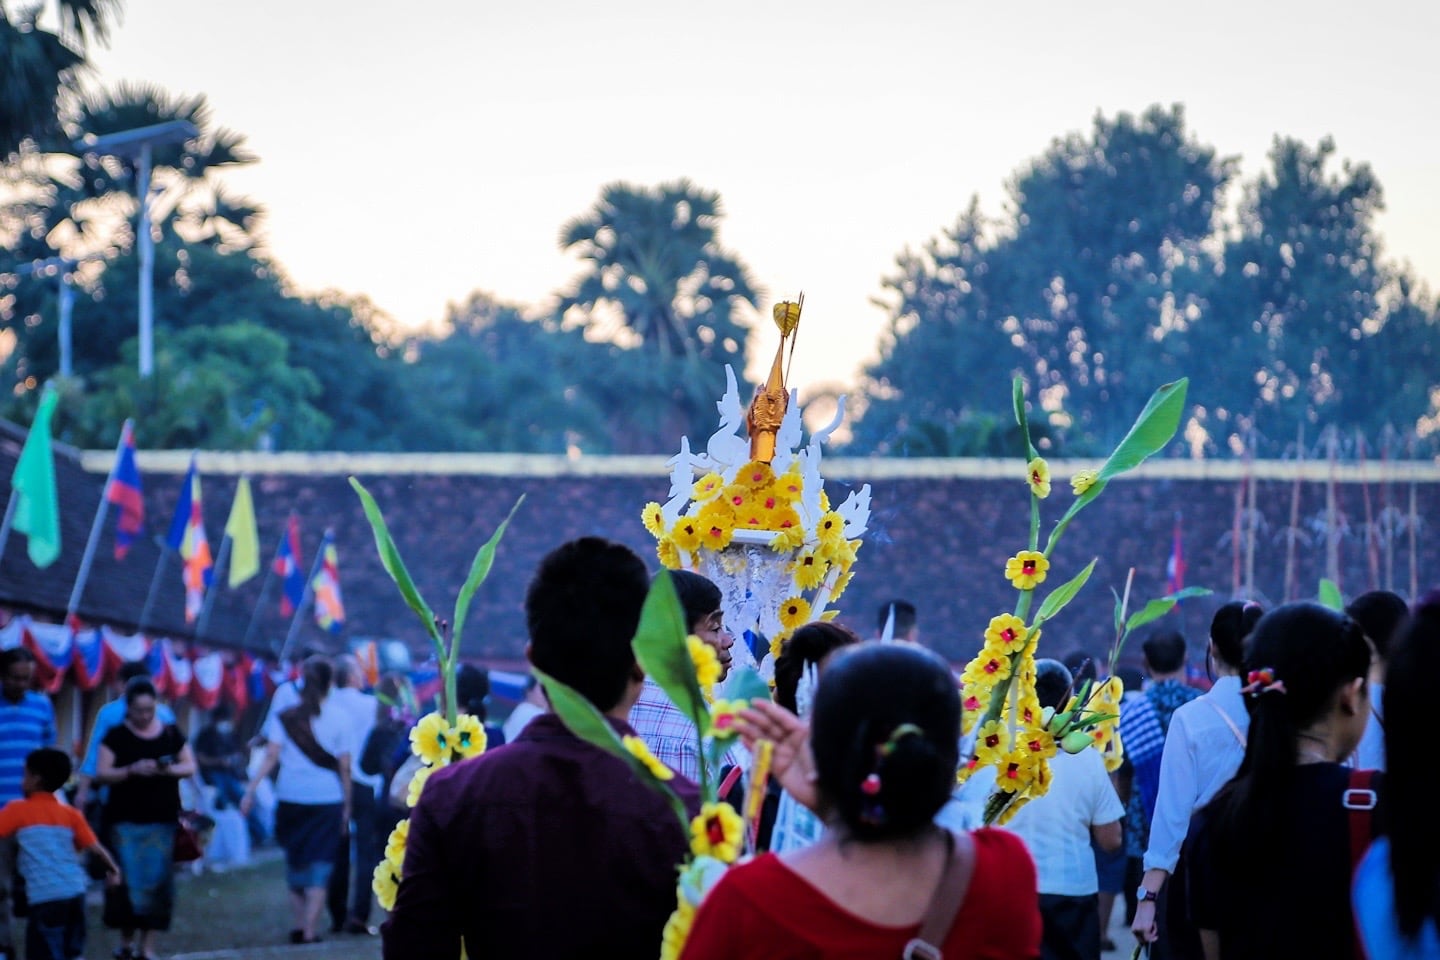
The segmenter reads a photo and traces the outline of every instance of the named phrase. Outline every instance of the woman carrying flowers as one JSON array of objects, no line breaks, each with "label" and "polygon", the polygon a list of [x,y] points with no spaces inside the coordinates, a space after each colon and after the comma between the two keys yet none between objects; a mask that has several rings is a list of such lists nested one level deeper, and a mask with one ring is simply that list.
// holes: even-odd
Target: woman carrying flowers
[{"label": "woman carrying flowers", "polygon": [[782,856],[768,854],[728,870],[700,905],[682,955],[685,960],[808,956],[842,952],[847,956],[893,959],[921,936],[946,957],[1039,957],[1040,925],[1033,864],[1020,841],[1004,831],[984,829],[958,835],[936,827],[932,820],[951,792],[957,766],[961,708],[959,696],[947,665],[923,649],[899,645],[862,645],[844,649],[833,656],[817,689],[810,728],[784,709],[762,702],[742,715],[742,736],[775,741],[774,771],[790,792],[822,814],[828,829],[817,844]]}]

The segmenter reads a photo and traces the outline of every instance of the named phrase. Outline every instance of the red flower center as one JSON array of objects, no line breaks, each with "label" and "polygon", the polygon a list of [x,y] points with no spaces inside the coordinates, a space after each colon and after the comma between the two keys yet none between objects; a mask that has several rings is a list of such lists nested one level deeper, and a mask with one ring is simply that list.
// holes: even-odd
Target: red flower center
[{"label": "red flower center", "polygon": [[1022,572],[1027,575],[1032,575],[1035,573],[1037,564],[1033,559],[1028,559],[1022,562]]},{"label": "red flower center", "polygon": [[1007,628],[1001,632],[1002,639],[1007,643],[1012,643],[1016,638],[1016,633],[1013,628]]},{"label": "red flower center", "polygon": [[980,706],[980,700],[976,697],[973,696],[968,698],[964,701],[964,708],[967,710],[978,710]]},{"label": "red flower center", "polygon": [[736,506],[740,506],[744,501],[743,496],[739,495],[732,496],[732,503]]},{"label": "red flower center", "polygon": [[984,668],[985,672],[993,674],[997,672],[1000,668],[999,662],[995,658],[986,663]]},{"label": "red flower center", "polygon": [[1006,777],[1010,779],[1018,779],[1018,764],[1010,764],[1005,774]]},{"label": "red flower center", "polygon": [[986,737],[985,742],[987,747],[992,748],[996,747],[1000,740],[999,734],[992,734]]},{"label": "red flower center", "polygon": [[774,509],[776,502],[775,498],[772,496],[766,498],[765,503],[765,509]]},{"label": "red flower center", "polygon": [[1040,473],[1037,471],[1033,471],[1031,477],[1033,483],[1038,484],[1042,482]]},{"label": "red flower center", "polygon": [[787,519],[781,522],[782,529],[788,529],[794,525],[794,521]]},{"label": "red flower center", "polygon": [[718,816],[711,816],[706,823],[706,834],[708,842],[713,846],[717,846],[725,841],[725,837],[723,825]]},{"label": "red flower center", "polygon": [[1039,740],[1032,740],[1027,745],[1032,752],[1041,752],[1042,746]]},{"label": "red flower center", "polygon": [[716,538],[717,539],[721,537],[723,532],[720,528],[711,526],[709,534],[712,538]]}]

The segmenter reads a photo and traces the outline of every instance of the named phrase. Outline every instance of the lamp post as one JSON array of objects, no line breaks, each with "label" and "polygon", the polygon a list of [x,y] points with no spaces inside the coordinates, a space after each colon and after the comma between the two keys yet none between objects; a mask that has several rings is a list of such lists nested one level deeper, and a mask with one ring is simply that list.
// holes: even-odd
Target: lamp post
[{"label": "lamp post", "polygon": [[75,148],[88,154],[116,156],[136,163],[137,174],[139,275],[139,374],[142,381],[153,373],[153,270],[154,248],[150,218],[150,184],[152,161],[152,151],[155,146],[186,142],[198,136],[199,132],[196,126],[188,120],[172,120],[157,124],[100,136],[89,135],[74,143]]}]

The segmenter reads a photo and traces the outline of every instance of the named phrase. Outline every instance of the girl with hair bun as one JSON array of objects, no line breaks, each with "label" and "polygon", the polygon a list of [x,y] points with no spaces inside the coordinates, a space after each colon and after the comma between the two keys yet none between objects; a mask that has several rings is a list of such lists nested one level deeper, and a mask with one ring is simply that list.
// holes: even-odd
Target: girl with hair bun
[{"label": "girl with hair bun", "polygon": [[1350,902],[1353,817],[1363,822],[1366,843],[1377,817],[1374,788],[1356,789],[1344,760],[1352,753],[1365,728],[1370,711],[1367,683],[1371,652],[1361,628],[1346,616],[1312,602],[1285,604],[1260,618],[1247,644],[1240,689],[1248,705],[1250,721],[1244,758],[1237,773],[1198,814],[1185,842],[1183,859],[1191,917],[1198,931],[1206,960],[1245,960],[1280,957],[1360,958]]},{"label": "girl with hair bun", "polygon": [[1212,618],[1207,656],[1216,677],[1209,692],[1179,707],[1172,716],[1163,750],[1156,803],[1143,863],[1144,870],[1131,930],[1141,942],[1162,944],[1163,956],[1174,958],[1199,958],[1201,945],[1186,916],[1184,891],[1166,883],[1179,872],[1176,866],[1192,817],[1235,775],[1245,755],[1249,716],[1242,693],[1243,643],[1263,614],[1260,604],[1234,601],[1221,605]]},{"label": "girl with hair bun", "polygon": [[861,644],[835,652],[819,682],[809,725],[782,707],[760,701],[742,714],[741,733],[750,744],[761,738],[775,742],[773,770],[787,790],[824,819],[827,833],[814,845],[779,856],[771,852],[727,871],[700,905],[682,955],[684,960],[792,958],[803,955],[888,959],[913,955],[919,939],[952,960],[987,957],[1038,958],[1041,932],[1034,866],[1021,841],[1007,831],[985,828],[968,833],[950,833],[933,822],[955,784],[961,711],[958,689],[946,663],[922,648],[895,644]]}]

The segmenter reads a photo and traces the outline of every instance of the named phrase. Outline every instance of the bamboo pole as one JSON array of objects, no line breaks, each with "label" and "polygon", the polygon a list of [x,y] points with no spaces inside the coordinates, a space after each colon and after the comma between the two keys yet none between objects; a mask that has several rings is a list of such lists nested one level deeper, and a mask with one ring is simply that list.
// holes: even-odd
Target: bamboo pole
[{"label": "bamboo pole", "polygon": [[1304,424],[1302,420],[1297,429],[1296,456],[1296,466],[1295,477],[1293,482],[1287,536],[1283,601],[1290,602],[1298,598],[1298,583],[1296,567],[1296,553],[1300,530],[1299,524],[1301,491],[1302,487],[1303,462],[1305,454],[1304,439]]}]

